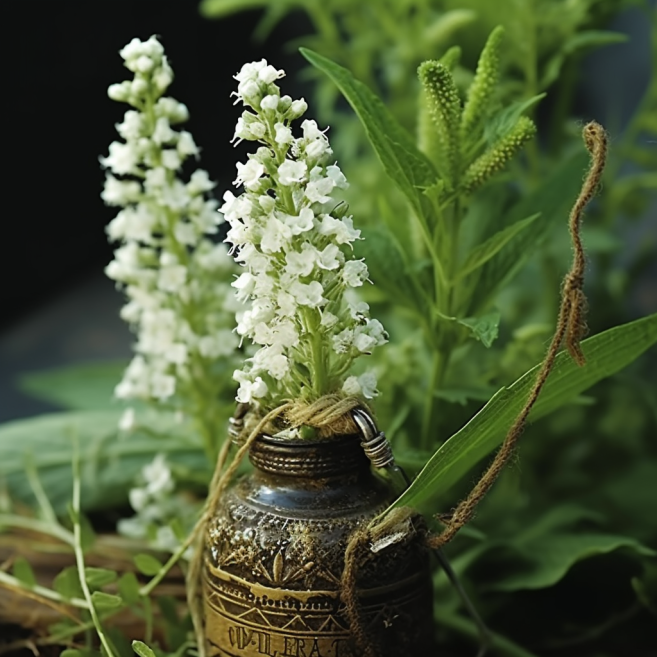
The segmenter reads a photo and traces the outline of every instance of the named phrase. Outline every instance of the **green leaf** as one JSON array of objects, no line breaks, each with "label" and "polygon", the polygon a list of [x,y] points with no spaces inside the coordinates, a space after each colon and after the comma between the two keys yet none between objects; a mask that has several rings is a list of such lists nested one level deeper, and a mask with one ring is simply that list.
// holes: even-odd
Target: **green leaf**
[{"label": "green leaf", "polygon": [[300,52],[311,64],[326,74],[336,84],[363,124],[366,134],[385,170],[410,202],[419,218],[423,216],[423,207],[425,202],[419,190],[437,182],[437,175],[429,159],[416,147],[414,139],[397,121],[378,97],[367,87],[355,78],[348,70],[313,51],[301,47]]},{"label": "green leaf", "polygon": [[84,657],[84,653],[81,651],[77,649],[71,649],[69,648],[64,650],[60,653],[60,657]]},{"label": "green leaf", "polygon": [[456,320],[458,323],[469,328],[472,334],[475,338],[483,343],[485,347],[489,348],[498,336],[499,330],[500,312],[493,312],[478,318],[465,318]]},{"label": "green leaf", "polygon": [[243,11],[257,9],[265,7],[269,4],[269,0],[202,0],[199,6],[199,11],[201,15],[207,18],[222,18]]},{"label": "green leaf", "polygon": [[38,399],[73,410],[88,410],[117,408],[118,404],[113,395],[114,388],[121,379],[127,363],[123,361],[107,361],[109,362],[88,363],[26,374],[20,377],[18,385],[22,391]]},{"label": "green leaf", "polygon": [[140,657],[156,657],[155,652],[143,642],[135,639],[132,643],[132,647],[135,653]]},{"label": "green leaf", "polygon": [[27,560],[23,557],[19,555],[14,562],[12,570],[14,576],[22,583],[31,588],[35,586],[37,582],[32,568]]},{"label": "green leaf", "polygon": [[116,572],[108,569],[92,567],[85,567],[85,578],[90,588],[100,588],[116,581],[118,576]]},{"label": "green leaf", "polygon": [[139,600],[140,594],[140,586],[135,574],[131,572],[126,572],[118,579],[118,591],[123,600],[129,605],[133,605]]},{"label": "green leaf", "polygon": [[394,298],[396,302],[415,310],[424,308],[423,293],[418,282],[409,269],[405,261],[402,250],[394,236],[386,229],[382,227],[372,227],[361,230],[364,239],[357,242],[354,246],[355,255],[359,258],[365,258],[370,274],[371,279],[378,289],[383,290],[390,298]]},{"label": "green leaf", "polygon": [[464,277],[480,267],[494,256],[513,238],[521,231],[526,228],[540,216],[540,212],[525,219],[516,222],[499,231],[482,243],[472,249],[461,266],[455,279],[455,282],[460,280]]},{"label": "green leaf", "polygon": [[191,428],[176,424],[173,415],[153,412],[144,414],[143,425],[128,436],[122,435],[117,428],[120,415],[118,411],[86,411],[50,414],[6,423],[0,426],[0,477],[6,484],[9,496],[28,505],[34,505],[35,500],[24,472],[24,453],[31,452],[43,487],[56,512],[64,512],[72,495],[71,465],[73,457],[72,435],[77,434],[79,439],[82,486],[81,499],[84,510],[99,509],[117,505],[126,502],[128,490],[143,467],[152,460],[157,453],[163,453],[171,463],[185,465],[199,472],[208,472],[209,467],[199,443],[194,443]]},{"label": "green leaf", "polygon": [[124,605],[123,600],[119,596],[99,591],[96,591],[91,594],[92,603],[97,610],[102,611],[117,609]]},{"label": "green leaf", "polygon": [[473,291],[469,308],[463,313],[474,317],[487,305],[501,287],[520,270],[557,222],[561,222],[565,231],[569,211],[580,189],[583,174],[588,165],[588,153],[580,152],[562,164],[552,176],[534,192],[523,197],[507,214],[508,226],[540,212],[539,216],[511,239],[489,260],[480,268],[468,276],[465,284]]},{"label": "green leaf", "polygon": [[497,591],[510,591],[546,588],[559,582],[576,563],[590,557],[611,552],[621,548],[628,548],[643,556],[656,556],[657,552],[648,548],[635,539],[629,537],[581,532],[570,534],[543,534],[532,540],[515,540],[512,546],[522,559],[514,560],[515,567],[499,581],[486,588]]},{"label": "green leaf", "polygon": [[82,513],[80,513],[77,520],[80,526],[80,543],[83,553],[86,553],[95,546],[96,539],[96,535],[92,525],[88,518]]},{"label": "green leaf", "polygon": [[80,583],[79,575],[76,567],[70,566],[61,571],[55,578],[53,582],[53,587],[56,592],[66,599],[83,598],[84,595]]},{"label": "green leaf", "polygon": [[517,123],[520,117],[529,109],[535,105],[548,94],[542,93],[528,99],[517,101],[508,105],[500,110],[489,119],[487,121],[484,130],[484,136],[487,143],[491,145],[503,138]]},{"label": "green leaf", "polygon": [[[513,421],[525,403],[529,391],[533,385],[540,363],[511,385],[499,390],[482,410],[437,450],[411,485],[393,504],[391,508],[402,506],[416,507],[426,500],[442,496],[474,466],[501,443]],[[657,341],[657,313],[608,330],[581,342],[587,363],[584,367],[578,367],[566,352],[558,355],[552,372],[530,416],[532,421],[549,413],[571,400],[598,381],[618,371],[632,362]]]},{"label": "green leaf", "polygon": [[639,601],[656,616],[657,614],[657,564],[648,562],[644,564],[644,571],[641,577],[636,577],[632,578],[631,583]]},{"label": "green leaf", "polygon": [[162,569],[163,565],[159,560],[150,554],[141,553],[134,556],[134,562],[139,571],[143,574],[149,576],[154,576]]}]

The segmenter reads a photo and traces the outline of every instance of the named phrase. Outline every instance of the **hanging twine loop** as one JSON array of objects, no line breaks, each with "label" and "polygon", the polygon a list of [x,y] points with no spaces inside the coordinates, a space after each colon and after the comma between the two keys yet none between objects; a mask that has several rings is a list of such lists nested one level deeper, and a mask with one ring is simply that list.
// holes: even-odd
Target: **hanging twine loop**
[{"label": "hanging twine loop", "polygon": [[590,122],[583,128],[583,137],[586,147],[591,155],[591,164],[569,218],[569,229],[574,251],[572,265],[563,282],[561,293],[561,302],[555,332],[547,352],[525,404],[516,418],[497,454],[468,496],[459,503],[448,518],[441,515],[438,519],[445,525],[443,531],[427,539],[429,547],[439,549],[454,538],[457,532],[472,519],[478,504],[488,491],[512,456],[519,437],[523,430],[529,415],[552,369],[559,350],[564,342],[569,353],[579,366],[585,366],[585,358],[579,343],[587,331],[585,320],[586,300],[583,289],[586,260],[581,238],[581,226],[584,209],[597,191],[606,161],[607,139],[604,129],[597,122]]}]

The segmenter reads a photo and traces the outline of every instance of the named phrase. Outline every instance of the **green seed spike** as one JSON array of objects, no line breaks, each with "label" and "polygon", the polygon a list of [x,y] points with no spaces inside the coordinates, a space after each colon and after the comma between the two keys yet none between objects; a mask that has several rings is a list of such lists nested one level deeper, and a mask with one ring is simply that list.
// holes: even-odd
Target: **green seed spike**
[{"label": "green seed spike", "polygon": [[521,116],[512,129],[493,146],[470,165],[463,176],[462,187],[467,193],[472,193],[483,184],[492,176],[503,169],[509,160],[518,152],[525,142],[531,139],[536,132],[536,125],[527,117]]},{"label": "green seed spike", "polygon": [[452,71],[459,62],[461,55],[461,48],[458,46],[453,46],[446,51],[439,61],[449,70]]},{"label": "green seed spike", "polygon": [[459,151],[460,145],[459,130],[461,109],[459,97],[451,74],[448,68],[440,62],[430,60],[422,63],[418,69],[418,75],[424,91],[423,100],[432,121],[434,132],[431,138],[432,146],[430,154],[436,165],[441,175],[445,180],[449,187],[454,187],[459,173]]},{"label": "green seed spike", "polygon": [[504,35],[504,27],[498,26],[492,31],[482,52],[479,59],[475,76],[468,92],[461,123],[461,135],[465,138],[473,133],[481,119],[485,116],[490,105],[490,101],[499,79],[500,71],[500,53],[501,45]]}]

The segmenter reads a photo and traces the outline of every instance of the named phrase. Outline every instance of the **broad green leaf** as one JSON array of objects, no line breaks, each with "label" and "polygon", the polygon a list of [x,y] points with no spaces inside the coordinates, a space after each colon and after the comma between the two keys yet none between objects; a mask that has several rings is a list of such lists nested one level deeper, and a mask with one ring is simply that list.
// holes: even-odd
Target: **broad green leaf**
[{"label": "broad green leaf", "polygon": [[119,596],[99,591],[93,592],[91,597],[94,607],[100,611],[115,609],[123,606],[123,600]]},{"label": "broad green leaf", "polygon": [[36,582],[36,578],[29,562],[23,557],[19,555],[14,562],[12,569],[14,577],[30,588],[35,586]]},{"label": "broad green leaf", "polygon": [[70,566],[60,572],[55,578],[53,582],[53,589],[66,599],[79,598],[83,598],[83,592],[80,583],[79,575],[76,567]]},{"label": "broad green leaf", "polygon": [[24,471],[24,454],[28,451],[32,453],[35,467],[47,496],[58,513],[65,511],[72,494],[71,466],[73,457],[73,435],[79,438],[82,485],[81,499],[84,510],[105,508],[126,502],[128,490],[143,467],[158,453],[166,454],[171,463],[185,465],[199,472],[208,471],[209,466],[198,443],[193,440],[193,432],[189,426],[176,424],[171,414],[146,413],[139,428],[129,435],[123,435],[117,430],[120,411],[80,411],[44,415],[29,419],[10,422],[0,426],[0,477],[6,484],[9,495],[18,501],[31,505],[36,504]]},{"label": "broad green leaf", "polygon": [[416,147],[414,139],[397,121],[379,98],[345,68],[318,54],[305,48],[301,48],[300,52],[311,64],[326,74],[336,84],[359,118],[373,147],[385,170],[411,203],[419,217],[423,216],[422,208],[424,204],[420,189],[434,184],[437,180],[437,175],[429,159]]},{"label": "broad green leaf", "polygon": [[500,312],[493,312],[478,318],[471,318],[457,319],[458,323],[467,327],[475,338],[483,343],[486,348],[491,347],[499,332]]},{"label": "broad green leaf", "polygon": [[90,588],[101,588],[106,585],[115,582],[118,576],[116,572],[114,571],[103,568],[89,567],[85,567],[85,578]]},{"label": "broad green leaf", "polygon": [[118,591],[123,600],[129,605],[135,604],[139,600],[140,594],[140,586],[135,574],[131,572],[126,572],[118,579]]},{"label": "broad green leaf", "polygon": [[630,549],[643,556],[656,556],[657,552],[646,547],[634,538],[578,531],[577,533],[562,534],[545,533],[531,540],[514,541],[510,546],[520,558],[514,559],[511,572],[506,573],[503,579],[486,587],[496,591],[514,591],[524,589],[536,589],[549,587],[559,582],[576,563],[590,557],[611,552],[621,548]]},{"label": "broad green leaf", "polygon": [[362,229],[364,239],[355,243],[355,253],[357,258],[365,258],[370,273],[370,277],[377,288],[381,289],[398,304],[407,306],[415,310],[424,308],[424,304],[422,300],[423,293],[415,277],[409,270],[403,256],[401,248],[392,234],[384,228],[380,227]]},{"label": "broad green leaf", "polygon": [[[460,430],[440,446],[408,489],[393,503],[392,507],[405,506],[416,507],[426,500],[443,495],[474,466],[502,442],[513,421],[525,403],[529,391],[533,385],[540,363],[508,387],[500,389],[482,409]],[[578,367],[566,352],[562,352],[558,355],[552,372],[530,416],[532,422],[570,401],[595,383],[627,366],[657,341],[657,313],[609,330],[581,342],[587,363],[584,367]]]},{"label": "broad green leaf", "polygon": [[201,15],[207,18],[222,18],[239,12],[266,7],[269,3],[269,0],[202,0],[199,6],[199,11]]},{"label": "broad green leaf", "polygon": [[19,387],[22,391],[36,398],[73,410],[98,410],[116,408],[120,407],[113,395],[114,388],[121,379],[127,363],[123,361],[107,361],[109,362],[88,363],[26,374],[19,379]]},{"label": "broad green leaf", "polygon": [[132,647],[135,653],[140,657],[156,657],[155,652],[148,646],[144,642],[137,640],[133,640]]},{"label": "broad green leaf", "polygon": [[506,243],[491,259],[465,279],[465,284],[472,292],[469,308],[464,312],[469,316],[475,316],[488,304],[495,294],[528,260],[552,228],[559,222],[566,228],[569,211],[580,189],[582,178],[588,163],[588,153],[580,152],[568,160],[542,185],[534,192],[522,198],[507,215],[508,226],[540,212],[538,217]]},{"label": "broad green leaf", "polygon": [[509,241],[538,218],[541,213],[537,213],[523,220],[516,222],[493,235],[484,242],[472,249],[460,267],[457,275],[455,281],[459,280],[484,264],[500,251]]},{"label": "broad green leaf", "polygon": [[134,562],[139,571],[143,574],[149,576],[154,576],[162,569],[163,565],[157,558],[149,554],[141,553],[134,556]]}]

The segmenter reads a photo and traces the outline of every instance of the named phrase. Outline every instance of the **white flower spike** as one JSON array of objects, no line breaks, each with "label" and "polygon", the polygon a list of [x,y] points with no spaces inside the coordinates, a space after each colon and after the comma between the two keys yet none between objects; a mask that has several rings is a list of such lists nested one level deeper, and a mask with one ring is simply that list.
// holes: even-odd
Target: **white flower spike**
[{"label": "white flower spike", "polygon": [[302,121],[301,136],[295,137],[291,122],[301,117],[307,109],[305,101],[282,96],[275,82],[285,75],[264,60],[245,64],[235,78],[238,82],[237,100],[247,107],[237,122],[234,141],[255,141],[260,145],[245,163],[238,163],[235,185],[245,188],[240,196],[226,191],[221,210],[230,226],[226,240],[245,271],[232,283],[239,301],[251,300],[251,309],[238,313],[237,334],[250,338],[260,348],[234,376],[240,385],[236,400],[272,408],[285,399],[303,399],[311,401],[330,393],[374,397],[377,393],[374,372],[349,376],[353,360],[388,341],[380,321],[370,319],[367,303],[355,302],[349,294],[369,279],[366,264],[353,256],[352,244],[361,237],[344,205],[333,198],[334,191],[347,187],[347,181],[334,160],[328,138],[312,119]]},{"label": "white flower spike", "polygon": [[[106,204],[121,208],[106,229],[110,239],[121,243],[105,273],[126,291],[128,302],[121,314],[137,331],[136,354],[115,391],[118,398],[140,398],[166,404],[195,417],[210,417],[197,404],[215,405],[219,390],[225,386],[225,376],[216,369],[216,359],[229,357],[238,345],[239,337],[233,332],[235,304],[229,282],[234,265],[225,245],[211,240],[223,218],[217,211],[218,202],[206,196],[215,186],[206,171],[198,168],[185,182],[179,170],[188,158],[197,157],[199,151],[190,133],[173,127],[188,119],[188,109],[176,100],[163,95],[174,76],[163,49],[155,36],[145,41],[134,39],[119,52],[135,79],[110,86],[108,92],[110,98],[132,105],[116,128],[123,141],[114,141],[101,162],[109,171],[101,196]],[[128,432],[136,422],[131,410],[122,419],[121,428]],[[205,427],[205,433],[218,433],[219,427]],[[273,74],[268,70],[264,75],[268,80]]]}]

